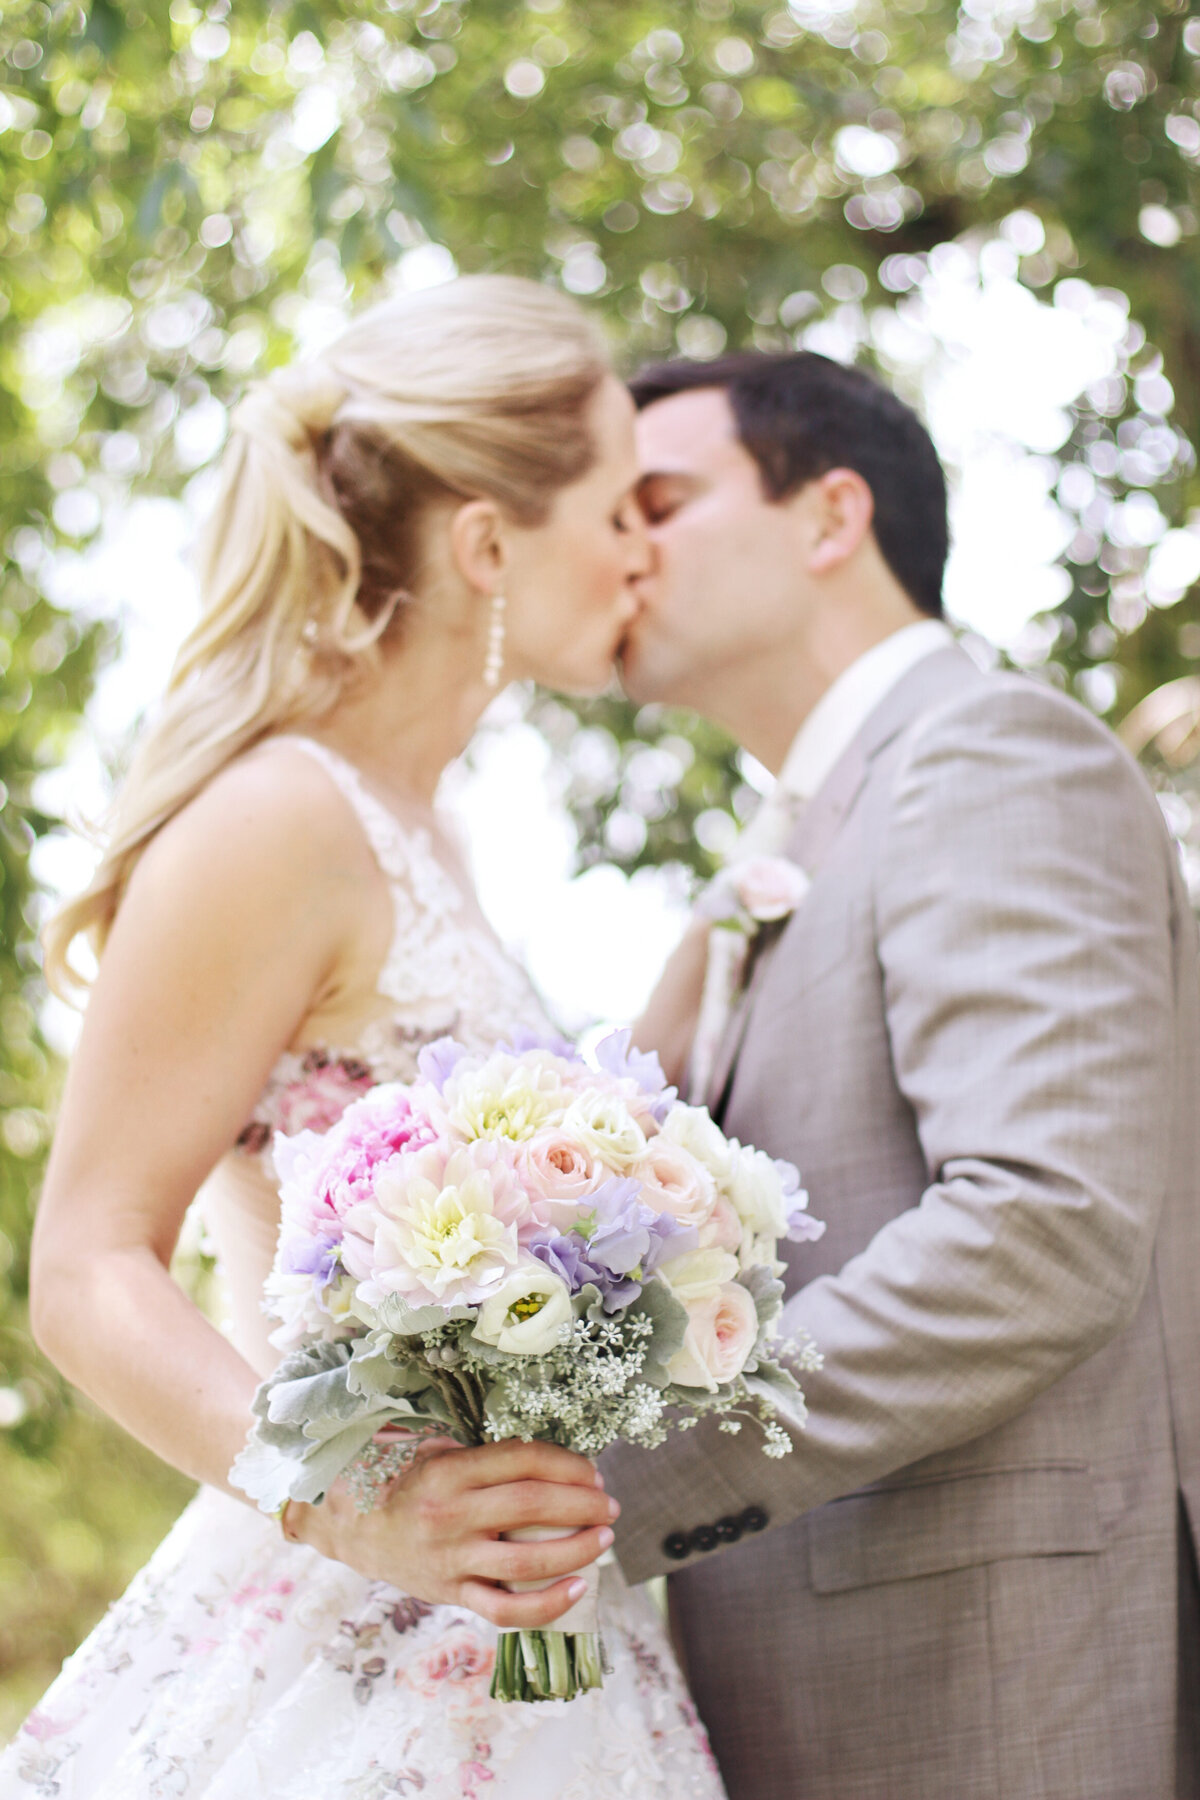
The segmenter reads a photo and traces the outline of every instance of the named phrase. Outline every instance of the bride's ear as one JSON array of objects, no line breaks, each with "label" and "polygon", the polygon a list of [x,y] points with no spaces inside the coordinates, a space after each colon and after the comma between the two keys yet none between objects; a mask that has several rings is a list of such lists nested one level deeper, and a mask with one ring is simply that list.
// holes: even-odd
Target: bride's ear
[{"label": "bride's ear", "polygon": [[502,588],[508,561],[506,537],[500,508],[490,499],[475,499],[460,505],[451,517],[449,536],[451,556],[456,570],[470,587],[479,594],[493,594]]}]

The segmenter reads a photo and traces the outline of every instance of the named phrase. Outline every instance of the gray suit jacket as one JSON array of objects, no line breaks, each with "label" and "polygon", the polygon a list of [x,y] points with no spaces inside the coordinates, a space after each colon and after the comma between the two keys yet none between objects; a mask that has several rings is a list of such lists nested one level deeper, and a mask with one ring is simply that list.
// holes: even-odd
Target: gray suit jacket
[{"label": "gray suit jacket", "polygon": [[604,1469],[624,1508],[616,1548],[631,1580],[671,1570],[672,1609],[696,1697],[734,1800],[1159,1800],[1200,1794],[1195,1538],[1200,1516],[1200,1020],[1195,931],[1172,845],[1141,775],[1104,726],[1050,689],[1015,676],[982,674],[955,648],[919,663],[884,700],[806,811],[789,853],[815,877],[806,899],[758,963],[717,1067],[712,1098],[731,1134],[798,1163],[827,1236],[792,1253],[785,1329],[806,1328],[825,1355],[824,1370],[807,1378],[810,1421],[786,1459],[765,1460],[750,1428],[734,1439],[703,1426],[655,1452],[612,1451]]}]

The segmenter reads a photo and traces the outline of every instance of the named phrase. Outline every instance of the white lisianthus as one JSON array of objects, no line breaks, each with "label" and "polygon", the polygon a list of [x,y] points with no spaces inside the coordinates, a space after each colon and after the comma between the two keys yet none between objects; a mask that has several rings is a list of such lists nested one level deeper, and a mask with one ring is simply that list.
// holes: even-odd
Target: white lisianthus
[{"label": "white lisianthus", "polygon": [[497,1053],[483,1064],[452,1075],[446,1083],[443,1104],[447,1124],[456,1135],[468,1141],[488,1138],[522,1142],[561,1120],[570,1097],[551,1058],[540,1064],[527,1059]]},{"label": "white lisianthus", "polygon": [[732,1169],[732,1153],[730,1143],[711,1118],[706,1107],[695,1107],[680,1102],[671,1108],[662,1124],[660,1135],[679,1145],[697,1159],[712,1175],[719,1186],[725,1186]]},{"label": "white lisianthus", "polygon": [[482,1306],[472,1334],[481,1341],[509,1354],[538,1355],[547,1353],[562,1341],[563,1329],[574,1317],[569,1289],[563,1281],[540,1261],[531,1258],[514,1271]]},{"label": "white lisianthus", "polygon": [[750,1237],[776,1239],[784,1238],[787,1232],[788,1208],[785,1201],[784,1184],[780,1171],[773,1159],[759,1150],[738,1145],[734,1149],[731,1171],[726,1190]]},{"label": "white lisianthus", "polygon": [[646,1153],[647,1140],[644,1132],[622,1100],[597,1088],[587,1088],[573,1099],[562,1121],[564,1134],[573,1138],[592,1156],[616,1171],[624,1173]]},{"label": "white lisianthus", "polygon": [[738,1272],[738,1260],[736,1256],[718,1246],[686,1252],[671,1259],[660,1271],[660,1275],[685,1305],[711,1298],[725,1284],[732,1281]]}]

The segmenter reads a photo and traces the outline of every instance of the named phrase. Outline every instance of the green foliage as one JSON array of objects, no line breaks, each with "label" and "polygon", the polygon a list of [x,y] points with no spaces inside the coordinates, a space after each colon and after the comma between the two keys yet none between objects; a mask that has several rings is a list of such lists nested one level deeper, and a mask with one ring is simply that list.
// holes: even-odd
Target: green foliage
[{"label": "green foliage", "polygon": [[[5,526],[20,522],[27,567],[55,543],[79,548],[130,483],[176,491],[213,451],[225,403],[252,371],[278,362],[346,305],[449,248],[461,268],[503,268],[556,279],[602,308],[627,362],[679,349],[704,356],[726,343],[782,347],[822,318],[840,315],[870,354],[878,309],[903,308],[937,247],[955,238],[980,243],[1016,211],[1024,223],[996,248],[1044,298],[1061,278],[1131,299],[1120,372],[1085,396],[1058,459],[1075,474],[1058,492],[1081,519],[1067,558],[1073,590],[1028,649],[1071,681],[1096,665],[1121,671],[1121,705],[1131,704],[1176,663],[1194,599],[1163,624],[1146,602],[1146,545],[1133,541],[1119,502],[1148,487],[1175,522],[1200,498],[1191,443],[1200,388],[1200,298],[1196,256],[1200,24],[1169,3],[1039,0],[1011,9],[923,0],[835,7],[820,0],[654,0],[596,9],[572,0],[352,0],[352,4],[111,0],[86,6],[14,0],[1,23],[0,154],[0,378],[5,470],[21,472]],[[688,829],[697,814],[726,803],[736,774],[727,745],[607,702],[588,720],[618,745],[614,782],[575,781],[587,859],[711,863]],[[632,738],[693,737],[686,779],[637,807],[648,766]]]},{"label": "green foliage", "polygon": [[[501,268],[555,279],[600,308],[627,363],[675,350],[703,357],[730,343],[782,348],[823,319],[834,319],[887,366],[887,326],[949,240],[984,246],[1032,290],[1081,306],[1132,303],[1116,373],[1083,396],[1057,459],[1060,503],[1077,515],[1067,600],[1029,636],[1028,658],[1095,698],[1088,672],[1116,671],[1125,707],[1200,656],[1200,609],[1195,591],[1168,611],[1149,603],[1146,554],[1122,501],[1149,489],[1173,524],[1200,501],[1193,449],[1200,395],[1200,268],[1196,256],[1200,22],[1161,0],[1029,0],[1010,6],[947,0],[641,0],[606,7],[562,0],[172,0],[6,0],[0,20],[0,1216],[0,1322],[12,1484],[101,1440],[102,1425],[66,1414],[60,1384],[29,1350],[22,1328],[29,1222],[56,1076],[38,1028],[30,847],[52,825],[37,806],[37,773],[61,760],[104,643],[101,631],[54,603],[63,572],[130,490],[179,493],[217,449],[226,405],[251,374],[281,361],[381,283],[429,274],[445,245],[463,269]],[[587,861],[676,862],[705,874],[749,793],[731,745],[684,715],[605,699],[577,713],[540,698],[533,715],[560,753]],[[87,1621],[98,1590],[66,1576],[47,1601],[62,1643]],[[97,1525],[110,1575],[125,1566],[116,1506]],[[67,1521],[84,1502],[70,1481],[49,1504]]]}]

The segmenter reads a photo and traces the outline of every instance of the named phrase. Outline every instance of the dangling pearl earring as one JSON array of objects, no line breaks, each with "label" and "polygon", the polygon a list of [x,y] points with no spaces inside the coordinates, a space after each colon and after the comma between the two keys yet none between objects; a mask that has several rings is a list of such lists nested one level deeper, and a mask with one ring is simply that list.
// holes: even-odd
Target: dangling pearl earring
[{"label": "dangling pearl earring", "polygon": [[502,592],[497,592],[492,597],[487,649],[483,677],[485,685],[492,690],[499,687],[504,654],[505,636],[505,617],[506,599]]}]

